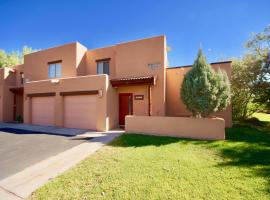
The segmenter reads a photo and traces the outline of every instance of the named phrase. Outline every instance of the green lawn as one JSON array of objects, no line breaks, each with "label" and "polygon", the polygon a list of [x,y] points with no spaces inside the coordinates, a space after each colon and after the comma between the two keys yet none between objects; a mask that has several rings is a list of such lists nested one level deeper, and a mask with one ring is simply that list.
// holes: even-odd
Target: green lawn
[{"label": "green lawn", "polygon": [[270,137],[269,130],[259,130],[254,127],[242,126],[244,127],[236,127],[226,130],[227,141],[203,141],[165,137],[148,136],[131,134],[122,136],[107,146],[72,169],[55,179],[38,190],[32,195],[32,199],[144,199],[231,199],[270,199]]},{"label": "green lawn", "polygon": [[258,118],[260,121],[265,121],[270,122],[270,114],[262,113],[254,113],[253,116],[254,117]]}]

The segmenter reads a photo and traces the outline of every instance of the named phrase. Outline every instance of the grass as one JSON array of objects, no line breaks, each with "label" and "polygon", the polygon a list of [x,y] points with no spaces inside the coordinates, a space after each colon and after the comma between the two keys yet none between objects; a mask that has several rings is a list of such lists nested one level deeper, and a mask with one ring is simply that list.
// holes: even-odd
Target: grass
[{"label": "grass", "polygon": [[36,191],[30,199],[208,199],[206,200],[215,199],[270,199],[270,137],[269,130],[264,129],[260,130],[255,127],[242,126],[240,127],[234,127],[226,130],[227,141],[203,141],[165,137],[148,136],[131,134],[122,136],[111,143],[72,169],[55,179]]},{"label": "grass", "polygon": [[260,121],[270,122],[270,114],[262,113],[254,113],[253,116],[254,117],[258,118]]}]

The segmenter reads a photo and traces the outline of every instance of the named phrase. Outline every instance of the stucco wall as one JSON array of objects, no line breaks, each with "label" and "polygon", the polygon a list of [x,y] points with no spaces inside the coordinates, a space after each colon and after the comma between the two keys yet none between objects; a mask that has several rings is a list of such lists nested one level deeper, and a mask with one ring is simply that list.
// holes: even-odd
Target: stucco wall
[{"label": "stucco wall", "polygon": [[87,48],[79,43],[76,43],[76,75],[79,76],[83,76],[87,74],[86,71],[86,56]]},{"label": "stucco wall", "polygon": [[87,49],[78,43],[72,43],[61,46],[52,48],[36,52],[29,54],[24,57],[24,72],[25,78],[31,81],[44,80],[49,79],[48,74],[48,62],[59,61],[57,60],[62,60],[62,78],[73,77],[77,76],[77,73],[82,74],[85,70],[84,71],[85,66],[82,62],[84,61],[82,59]]},{"label": "stucco wall", "polygon": [[86,61],[87,59],[86,66],[86,74],[89,75],[93,75],[97,74],[97,65],[96,60],[98,60],[110,58],[110,74],[109,78],[112,79],[116,78],[116,67],[115,63],[116,55],[115,57],[117,47],[115,46],[110,46],[112,47],[108,47],[100,48],[92,50],[88,50],[86,54]]},{"label": "stucco wall", "polygon": [[113,88],[112,87],[108,80],[107,85],[107,115],[106,120],[109,128],[107,129],[113,129],[118,127],[118,121],[119,123],[118,116],[118,95],[117,91]]},{"label": "stucco wall", "polygon": [[127,133],[141,133],[151,135],[171,136],[187,138],[203,139],[216,140],[221,140],[225,139],[225,123],[223,119],[219,118],[212,118],[214,119],[207,118],[203,118],[199,119],[195,118],[177,117],[171,117],[149,116],[126,116],[126,120],[125,129]]},{"label": "stucco wall", "polygon": [[[3,76],[0,80],[0,85],[7,86],[1,89],[2,96],[7,96],[8,100],[4,102],[4,98],[1,99],[1,109],[8,109],[8,111],[1,112],[0,115],[7,115],[6,119],[12,121],[13,105],[13,95],[9,90],[8,86],[17,87],[25,86],[25,93],[58,92],[66,87],[61,84],[67,85],[67,81],[63,79],[67,78],[76,77],[80,79],[78,76],[96,75],[96,60],[106,58],[110,58],[110,79],[126,77],[145,76],[151,75],[157,77],[157,84],[152,87],[152,115],[165,115],[165,67],[167,66],[166,43],[166,38],[162,36],[155,37],[123,43],[108,47],[92,50],[88,50],[82,45],[78,43],[72,43],[31,53],[24,57],[24,64],[20,65],[14,66],[15,72],[11,77],[3,77],[7,74],[3,72]],[[123,89],[115,90],[108,82],[106,87],[107,101],[106,113],[107,117],[105,121],[107,127],[114,128],[118,123],[118,92],[132,92],[134,95],[139,94],[144,94],[144,100],[134,100],[134,114],[148,115],[148,92],[146,86],[130,87]],[[59,86],[53,84],[49,81],[48,72],[49,67],[48,62],[58,61],[62,60],[62,76]],[[82,86],[79,81],[73,81],[69,90],[83,90],[85,87],[89,89],[98,86],[98,82],[89,81],[86,87]],[[19,100],[24,100],[24,118],[26,123],[31,121],[30,111],[29,113],[30,100],[25,100],[25,94],[23,98]],[[55,98],[58,106],[58,108],[55,115],[59,116],[62,112],[61,101],[57,94]],[[20,74],[22,71],[24,73],[24,77],[29,83],[22,85]],[[56,116],[56,125],[60,126],[62,122],[60,118]],[[159,67],[152,69],[147,64],[159,64]],[[18,112],[21,112],[22,108],[18,108]],[[3,116],[0,118],[3,120]]]},{"label": "stucco wall", "polygon": [[[96,74],[96,60],[107,58],[110,58],[110,79],[121,78],[133,77],[148,76],[156,76],[157,80],[156,85],[152,87],[152,115],[157,115],[161,116],[165,115],[165,83],[166,78],[165,74],[165,69],[167,66],[166,39],[164,35],[156,37],[139,40],[123,43],[109,47],[91,50],[88,50],[86,58],[87,60],[86,71],[88,75]],[[159,64],[159,66],[152,70],[147,64]]]},{"label": "stucco wall", "polygon": [[0,110],[0,120],[3,121],[8,122],[13,121],[13,110],[14,96],[12,92],[9,91],[10,87],[14,87],[16,84],[16,77],[14,71],[14,69],[10,68],[4,68],[0,69],[0,103],[1,101]]},{"label": "stucco wall", "polygon": [[[191,116],[191,114],[186,108],[186,107],[181,100],[180,93],[180,87],[183,81],[185,74],[192,68],[190,67],[183,67],[181,68],[167,68],[167,72],[166,74],[167,78],[166,83],[167,81],[166,90],[166,115],[169,116]],[[218,113],[214,113],[212,114],[216,116],[225,119],[226,127],[231,127],[232,125],[232,109],[230,104],[224,111]],[[223,63],[219,63],[210,65],[216,70],[221,69],[226,71],[230,80],[231,76],[231,64],[230,62],[227,62]]]},{"label": "stucco wall", "polygon": [[63,96],[60,96],[60,92],[80,91],[93,90],[103,90],[103,96],[97,98],[97,120],[96,129],[102,131],[106,131],[109,129],[109,125],[108,121],[111,116],[107,111],[107,94],[112,92],[112,88],[108,88],[108,82],[109,80],[107,75],[94,75],[92,76],[84,76],[72,78],[61,78],[59,83],[51,83],[51,80],[29,82],[25,84],[25,92],[24,97],[25,95],[24,108],[24,117],[25,123],[31,123],[31,98],[26,96],[28,95],[26,94],[41,93],[56,92],[55,101],[55,126],[63,126]]}]

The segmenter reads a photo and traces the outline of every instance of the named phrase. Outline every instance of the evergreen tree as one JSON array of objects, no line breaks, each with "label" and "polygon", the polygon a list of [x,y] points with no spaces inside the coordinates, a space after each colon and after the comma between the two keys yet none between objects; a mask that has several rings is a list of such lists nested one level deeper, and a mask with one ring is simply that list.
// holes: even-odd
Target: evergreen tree
[{"label": "evergreen tree", "polygon": [[223,110],[227,107],[230,102],[230,86],[228,78],[226,72],[220,70],[216,73],[212,68],[207,62],[205,57],[203,54],[201,49],[199,49],[198,55],[193,65],[191,70],[185,75],[180,92],[181,98],[188,110],[192,113],[194,117],[206,117],[215,112]]}]

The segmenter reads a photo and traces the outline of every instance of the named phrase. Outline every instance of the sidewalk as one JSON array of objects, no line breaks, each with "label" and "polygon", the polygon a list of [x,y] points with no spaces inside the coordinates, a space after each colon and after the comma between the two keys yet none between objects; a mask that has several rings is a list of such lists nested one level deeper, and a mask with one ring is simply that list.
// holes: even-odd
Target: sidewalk
[{"label": "sidewalk", "polygon": [[[57,155],[44,160],[36,164],[31,166],[20,172],[4,179],[0,181],[0,199],[15,200],[27,198],[34,191],[53,178],[74,166],[84,159],[98,150],[103,146],[110,142],[115,138],[121,135],[125,131],[110,131],[105,133],[99,132],[86,132],[83,134],[75,136],[78,137],[89,138],[96,137],[91,140],[87,140],[83,143],[68,150]],[[28,129],[24,125],[22,129]],[[14,126],[11,127],[14,128]]]}]

